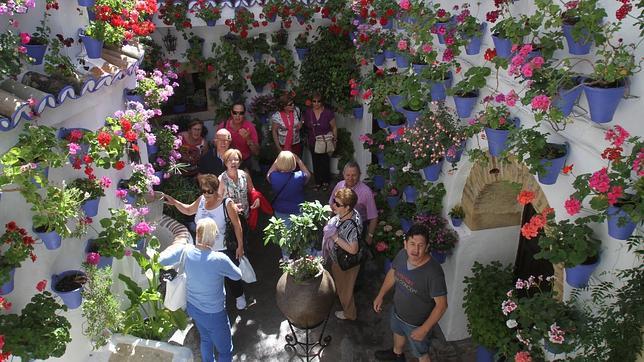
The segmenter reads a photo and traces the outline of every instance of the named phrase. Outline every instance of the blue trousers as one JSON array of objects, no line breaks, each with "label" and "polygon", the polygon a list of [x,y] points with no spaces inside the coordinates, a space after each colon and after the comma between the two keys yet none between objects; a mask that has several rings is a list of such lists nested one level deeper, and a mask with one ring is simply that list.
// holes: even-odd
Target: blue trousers
[{"label": "blue trousers", "polygon": [[232,354],[233,348],[230,323],[225,309],[216,313],[206,313],[200,310],[188,302],[187,305],[187,313],[194,321],[198,329],[200,336],[200,347],[202,358],[202,362],[215,362],[214,348],[218,353],[218,357],[217,361],[222,362],[228,362],[232,361]]}]

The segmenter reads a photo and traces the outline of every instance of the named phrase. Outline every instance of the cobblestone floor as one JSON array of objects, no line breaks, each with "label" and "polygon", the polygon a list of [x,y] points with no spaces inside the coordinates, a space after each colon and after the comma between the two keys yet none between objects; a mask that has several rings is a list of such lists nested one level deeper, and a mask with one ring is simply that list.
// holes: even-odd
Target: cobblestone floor
[{"label": "cobblestone floor", "polygon": [[[247,286],[245,290],[248,298],[257,300],[256,304],[241,312],[236,311],[234,307],[228,309],[233,331],[233,340],[235,352],[234,361],[294,361],[307,360],[298,357],[284,347],[286,343],[285,336],[290,333],[288,324],[277,307],[275,299],[275,286],[281,273],[278,267],[279,249],[274,245],[264,246],[259,233],[251,234],[249,257],[258,277],[258,282]],[[356,292],[356,301],[358,312],[358,320],[350,322],[337,320],[332,313],[324,332],[332,337],[331,343],[323,351],[319,359],[311,360],[330,361],[374,361],[374,351],[391,347],[392,339],[387,316],[392,303],[387,303],[387,308],[379,315],[372,310],[372,301],[377,293],[384,276],[381,267],[372,262],[367,265],[364,281]],[[475,360],[475,352],[469,340],[445,342],[437,332],[433,341],[431,356],[433,362],[463,362]],[[193,327],[186,340],[186,345],[193,350],[195,361],[201,361],[198,332]],[[309,190],[306,199],[328,200],[328,193],[315,193]],[[260,219],[259,231],[266,225],[266,219]],[[230,297],[226,305],[235,306],[234,301]],[[316,329],[312,335],[315,339],[320,333]],[[340,309],[338,300],[334,310]],[[408,356],[408,361],[416,361]]]}]

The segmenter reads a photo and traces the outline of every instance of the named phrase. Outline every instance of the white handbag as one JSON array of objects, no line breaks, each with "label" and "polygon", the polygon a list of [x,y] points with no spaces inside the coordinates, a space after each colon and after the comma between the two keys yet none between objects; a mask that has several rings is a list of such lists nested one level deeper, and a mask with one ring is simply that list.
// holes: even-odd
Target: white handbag
[{"label": "white handbag", "polygon": [[179,309],[185,309],[186,305],[186,280],[185,267],[186,249],[184,248],[181,255],[180,260],[176,268],[177,274],[174,279],[166,282],[166,292],[164,300],[164,306],[171,311],[175,311]]},{"label": "white handbag", "polygon": [[331,132],[324,135],[319,135],[315,137],[314,151],[316,154],[331,153],[335,151],[335,145],[333,141],[333,135]]},{"label": "white handbag", "polygon": [[255,272],[251,264],[248,259],[244,254],[239,260],[239,268],[241,269],[242,279],[244,282],[249,283],[253,283],[257,281]]}]

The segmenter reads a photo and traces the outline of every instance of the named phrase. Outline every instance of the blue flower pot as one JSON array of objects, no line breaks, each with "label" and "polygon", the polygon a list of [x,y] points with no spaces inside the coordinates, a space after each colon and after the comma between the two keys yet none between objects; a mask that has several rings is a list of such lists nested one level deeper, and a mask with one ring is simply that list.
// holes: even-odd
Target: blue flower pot
[{"label": "blue flower pot", "polygon": [[398,135],[398,133],[400,129],[406,127],[403,125],[389,125],[388,128],[387,127],[389,133],[395,135],[393,140],[397,140],[401,137]]},{"label": "blue flower pot", "polygon": [[402,112],[405,116],[407,123],[408,127],[413,127],[416,123],[417,120],[421,113],[421,111],[415,111],[404,109],[403,107]]},{"label": "blue flower pot", "polygon": [[400,111],[402,108],[398,106],[402,101],[403,100],[403,96],[401,95],[387,95],[388,99],[392,106],[396,111]]},{"label": "blue flower pot", "polygon": [[400,218],[401,228],[406,234],[410,228],[412,225],[412,221],[408,219],[404,218]]},{"label": "blue flower pot", "polygon": [[384,167],[385,163],[384,154],[383,152],[377,152],[376,155],[378,162],[379,165]]},{"label": "blue flower pot", "polygon": [[33,229],[33,231],[43,242],[47,250],[53,250],[58,249],[61,245],[62,238],[55,230],[50,232],[39,232]]},{"label": "blue flower pot", "polygon": [[434,25],[439,44],[445,44],[445,39],[444,35],[439,34],[439,29],[442,28],[444,28],[446,32],[447,31],[447,27],[449,23],[438,22]]},{"label": "blue flower pot", "polygon": [[452,79],[451,73],[447,73],[447,79],[440,81],[430,81],[430,93],[432,101],[442,101],[446,99],[446,89],[450,87]]},{"label": "blue flower pot", "polygon": [[439,264],[443,264],[446,260],[448,255],[444,252],[441,252],[432,250],[431,253],[432,258],[436,260]]},{"label": "blue flower pot", "polygon": [[391,30],[393,29],[393,19],[387,19],[388,21],[386,25],[381,25],[381,27],[382,29]]},{"label": "blue flower pot", "polygon": [[268,115],[261,115],[257,116],[259,117],[261,123],[264,124],[268,124]]},{"label": "blue flower pot", "polygon": [[102,55],[103,41],[98,40],[88,36],[81,36],[82,42],[86,50],[87,57],[91,59],[96,59],[101,58]]},{"label": "blue flower pot", "polygon": [[63,291],[57,290],[57,283],[62,279],[68,276],[79,275],[77,274],[85,275],[82,271],[74,270],[70,270],[64,272],[60,274],[53,274],[51,278],[51,287],[54,292],[60,296],[66,306],[70,309],[75,309],[80,306],[82,301],[81,292],[83,290],[83,286],[70,291]]},{"label": "blue flower pot", "polygon": [[583,288],[587,286],[590,277],[593,272],[597,267],[599,263],[599,258],[595,263],[586,265],[587,264],[581,264],[571,268],[565,268],[565,275],[567,284],[575,288]]},{"label": "blue flower pot", "polygon": [[8,294],[12,292],[14,288],[14,282],[15,268],[12,268],[9,273],[9,281],[8,281],[0,286],[0,295],[4,295]]},{"label": "blue flower pot", "polygon": [[93,0],[78,0],[78,4],[79,6],[90,7],[94,5],[95,3],[95,1]]},{"label": "blue flower pot", "polygon": [[207,20],[206,23],[207,26],[210,27],[214,27],[216,25],[217,21],[215,20]]},{"label": "blue flower pot", "polygon": [[498,130],[486,127],[484,129],[488,142],[488,146],[490,155],[494,157],[498,157],[507,147],[507,142],[509,131],[507,130]]},{"label": "blue flower pot", "polygon": [[601,88],[589,87],[588,85],[584,85],[584,91],[587,98],[591,120],[596,123],[606,123],[612,121],[615,112],[625,92],[625,87],[609,88]]},{"label": "blue flower pot", "polygon": [[512,46],[512,42],[508,39],[503,38],[492,35],[492,39],[495,47],[497,56],[504,58],[509,58],[511,54]]},{"label": "blue flower pot", "polygon": [[153,155],[159,152],[159,148],[157,144],[156,143],[151,145],[150,144],[146,144],[146,147],[148,155]]},{"label": "blue flower pot", "polygon": [[416,188],[410,185],[407,185],[403,190],[405,197],[406,202],[410,203],[414,203],[416,201],[418,194],[418,192]]},{"label": "blue flower pot", "polygon": [[173,106],[172,104],[172,109],[173,113],[185,113],[187,109],[187,108],[186,104],[174,104]]},{"label": "blue flower pot", "polygon": [[305,58],[309,51],[309,48],[297,48],[295,49],[299,60],[301,61]]},{"label": "blue flower pot", "polygon": [[379,128],[383,129],[387,128],[387,125],[385,121],[381,119],[376,118],[376,123],[377,121],[378,127],[381,127]]},{"label": "blue flower pot", "polygon": [[304,24],[306,21],[305,17],[301,15],[296,15],[296,19],[300,24]]},{"label": "blue flower pot", "polygon": [[558,95],[553,102],[555,107],[559,109],[566,118],[572,111],[574,105],[579,98],[583,90],[583,86],[579,85],[571,89],[566,90],[561,88]]},{"label": "blue flower pot", "polygon": [[358,106],[360,107],[354,107],[353,110],[353,117],[359,120],[361,120],[362,119],[364,114],[364,110],[363,106]]},{"label": "blue flower pot", "polygon": [[619,240],[626,240],[630,237],[634,230],[636,225],[628,214],[619,207],[613,206],[609,206],[607,211],[608,215],[608,234],[612,237]]},{"label": "blue flower pot", "polygon": [[403,53],[397,53],[396,56],[396,64],[398,68],[408,68],[410,63],[408,55]]},{"label": "blue flower pot", "polygon": [[[112,265],[113,261],[113,257],[109,257],[105,256],[99,254],[100,257],[99,262],[96,266],[98,268],[105,268]],[[94,239],[89,239],[86,246],[85,251],[86,255],[90,253],[90,252],[94,252],[98,253],[97,249],[94,244]]]},{"label": "blue flower pot", "polygon": [[163,179],[164,171],[157,171],[153,173],[155,174],[154,175],[159,179],[161,185],[161,182],[162,184],[164,177]]},{"label": "blue flower pot", "polygon": [[398,205],[400,197],[399,196],[387,196],[386,200],[388,205],[391,208],[389,209],[393,209]]},{"label": "blue flower pot", "polygon": [[387,258],[387,259],[384,260],[384,264],[383,267],[385,275],[388,273],[392,266],[392,260],[391,260]]},{"label": "blue flower pot", "polygon": [[453,226],[456,227],[458,227],[462,225],[463,220],[462,218],[452,217],[451,216],[451,221]]},{"label": "blue flower pot", "polygon": [[96,20],[96,13],[89,8],[87,10],[88,21],[92,21]]},{"label": "blue flower pot", "polygon": [[487,349],[487,348],[480,345],[477,345],[476,354],[476,362],[495,362],[494,355],[497,353],[493,350]]},{"label": "blue flower pot", "polygon": [[396,56],[396,52],[393,50],[384,50],[384,55],[386,59],[394,59]]},{"label": "blue flower pot", "polygon": [[267,20],[271,23],[275,22],[276,20],[277,14],[272,14],[271,16],[267,17]]},{"label": "blue flower pot", "polygon": [[559,174],[563,168],[568,154],[568,149],[566,146],[566,154],[558,158],[552,159],[551,160],[545,159],[541,159],[540,162],[545,168],[545,172],[538,172],[538,178],[539,182],[545,185],[552,185],[556,183]]},{"label": "blue flower pot", "polygon": [[384,188],[385,184],[385,180],[384,176],[379,175],[375,175],[373,178],[373,181],[374,187],[376,190],[380,190]]},{"label": "blue flower pot", "polygon": [[572,30],[575,25],[563,24],[562,28],[564,37],[565,37],[568,46],[568,50],[570,54],[577,55],[584,55],[589,54],[592,44],[592,38],[588,37],[583,37],[576,41],[572,34]]},{"label": "blue flower pot", "polygon": [[132,102],[137,102],[141,104],[144,104],[144,97],[140,95],[130,93],[130,89],[124,89],[124,101],[125,103]]},{"label": "blue flower pot", "polygon": [[424,168],[423,169],[423,173],[427,181],[435,182],[439,179],[443,164],[443,160],[441,160],[441,161],[435,164],[430,165]]},{"label": "blue flower pot", "polygon": [[[43,180],[43,184],[48,178],[49,167],[45,167],[41,169],[41,176]],[[41,183],[37,182],[35,178],[32,178],[31,181],[39,190],[42,186]],[[39,169],[39,165],[38,163],[38,167]]]},{"label": "blue flower pot", "polygon": [[37,65],[42,64],[43,60],[45,54],[47,49],[47,45],[36,44],[30,45],[32,44],[27,44],[23,46],[26,48],[27,54],[29,57],[33,58],[33,60],[30,64]]},{"label": "blue flower pot", "polygon": [[374,65],[379,66],[379,67],[384,65],[385,60],[385,56],[384,53],[380,52],[381,53],[376,53],[374,56]]},{"label": "blue flower pot", "polygon": [[475,97],[462,97],[454,95],[453,97],[457,114],[461,118],[469,118],[478,100],[478,95]]},{"label": "blue flower pot", "polygon": [[423,70],[427,68],[429,66],[426,64],[412,64],[412,67],[413,71],[416,75],[420,75],[423,71]]},{"label": "blue flower pot", "polygon": [[94,217],[98,214],[98,210],[100,202],[100,197],[97,198],[88,200],[81,204],[81,207],[86,217]]},{"label": "blue flower pot", "polygon": [[[468,43],[465,46],[465,50],[467,55],[476,55],[480,53],[481,43],[482,43],[481,36],[474,36],[476,37],[471,37],[467,39]],[[487,23],[483,22],[481,25],[481,31],[484,31],[487,26]]]},{"label": "blue flower pot", "polygon": [[265,84],[261,85],[259,85],[253,84],[254,89],[257,94],[263,93],[265,86]]},{"label": "blue flower pot", "polygon": [[466,141],[462,141],[459,145],[453,145],[447,150],[454,149],[454,156],[446,155],[446,161],[450,163],[457,163],[461,160],[462,154],[465,148]]},{"label": "blue flower pot", "polygon": [[253,55],[253,59],[256,64],[261,62],[262,60],[263,54],[259,52],[254,52]]}]

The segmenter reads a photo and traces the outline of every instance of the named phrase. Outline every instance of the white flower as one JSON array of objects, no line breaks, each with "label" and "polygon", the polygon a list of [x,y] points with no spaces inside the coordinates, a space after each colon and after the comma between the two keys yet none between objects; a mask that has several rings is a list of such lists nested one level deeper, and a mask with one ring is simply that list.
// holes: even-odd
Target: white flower
[{"label": "white flower", "polygon": [[516,328],[518,324],[515,319],[510,319],[506,321],[506,326],[511,329]]}]

